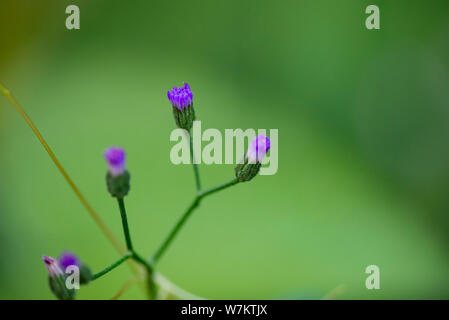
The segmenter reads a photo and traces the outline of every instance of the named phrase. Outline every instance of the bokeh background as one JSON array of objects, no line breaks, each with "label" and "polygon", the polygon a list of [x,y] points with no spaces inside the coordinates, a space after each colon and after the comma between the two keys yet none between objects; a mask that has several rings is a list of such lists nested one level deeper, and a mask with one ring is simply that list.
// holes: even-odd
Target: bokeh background
[{"label": "bokeh background", "polygon": [[[279,170],[275,176],[262,176],[206,199],[185,226],[157,269],[182,288],[209,299],[287,299],[320,298],[337,288],[341,299],[449,298],[449,42],[449,1],[296,0],[292,1],[157,1],[1,0],[0,5],[0,81],[10,89],[36,123],[71,176],[119,239],[123,240],[117,204],[106,192],[104,177],[106,168],[102,153],[111,144],[125,147],[128,154],[128,167],[132,174],[132,191],[126,200],[135,248],[149,257],[194,196],[192,167],[171,165],[169,134],[175,126],[165,91],[188,80],[194,92],[196,110],[204,128],[279,128]],[[97,272],[119,257],[76,198],[25,123],[4,97],[0,97],[0,299],[52,299],[41,255],[55,256],[67,248],[75,252]],[[79,291],[79,299],[110,299],[131,275],[129,268],[124,266]],[[234,174],[232,165],[200,166],[204,187],[227,181]],[[65,28],[65,8],[70,4],[80,5],[82,29],[70,31]],[[381,31],[367,31],[365,8],[370,4],[380,5]],[[364,269],[371,264],[379,265],[381,290],[366,290]],[[145,298],[138,286],[131,287],[121,298]]]}]

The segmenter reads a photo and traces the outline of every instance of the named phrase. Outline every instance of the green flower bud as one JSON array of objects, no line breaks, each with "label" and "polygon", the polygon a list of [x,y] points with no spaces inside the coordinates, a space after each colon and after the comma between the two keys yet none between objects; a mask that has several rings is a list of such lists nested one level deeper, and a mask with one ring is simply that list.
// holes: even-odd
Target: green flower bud
[{"label": "green flower bud", "polygon": [[258,173],[260,169],[261,165],[261,163],[250,163],[248,162],[248,158],[244,158],[244,163],[240,164],[237,164],[235,168],[235,174],[237,179],[241,182],[249,181],[255,177]]},{"label": "green flower bud", "polygon": [[122,198],[127,195],[130,189],[130,176],[129,172],[125,170],[122,175],[115,176],[110,172],[108,170],[106,177],[106,181],[108,190],[110,194],[114,197],[118,198]]},{"label": "green flower bud", "polygon": [[176,124],[179,128],[185,129],[189,132],[193,125],[193,121],[195,120],[195,115],[193,107],[193,105],[190,105],[184,109],[180,110],[176,107],[173,107],[173,113]]}]

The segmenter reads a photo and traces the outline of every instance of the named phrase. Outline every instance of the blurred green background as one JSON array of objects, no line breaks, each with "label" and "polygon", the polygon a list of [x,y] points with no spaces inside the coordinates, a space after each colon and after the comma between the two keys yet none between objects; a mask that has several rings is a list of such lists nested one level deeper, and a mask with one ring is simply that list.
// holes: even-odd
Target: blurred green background
[{"label": "blurred green background", "polygon": [[[204,128],[279,128],[279,170],[275,176],[261,176],[205,200],[162,259],[158,270],[178,285],[194,294],[214,299],[319,298],[342,285],[341,299],[449,298],[449,143],[449,2],[332,0],[259,1],[155,1],[1,0],[0,5],[0,81],[12,91],[40,129],[71,176],[119,239],[123,240],[116,202],[107,194],[104,179],[106,167],[102,153],[110,144],[126,147],[133,188],[127,200],[129,221],[136,249],[149,257],[195,195],[192,167],[171,165],[169,134],[175,126],[165,91],[187,80],[194,93],[196,110]],[[52,299],[41,255],[57,256],[63,249],[73,250],[97,272],[119,257],[76,198],[25,123],[4,97],[0,97],[0,299]],[[129,268],[123,266],[78,292],[78,299],[110,299],[131,275]],[[200,166],[203,186],[212,186],[233,177],[233,165]],[[70,31],[65,28],[65,7],[70,4],[80,5],[82,29]],[[365,8],[370,4],[380,5],[381,31],[367,31]],[[366,290],[364,269],[371,264],[379,265],[381,290]],[[145,298],[138,286],[133,286],[122,298]]]}]

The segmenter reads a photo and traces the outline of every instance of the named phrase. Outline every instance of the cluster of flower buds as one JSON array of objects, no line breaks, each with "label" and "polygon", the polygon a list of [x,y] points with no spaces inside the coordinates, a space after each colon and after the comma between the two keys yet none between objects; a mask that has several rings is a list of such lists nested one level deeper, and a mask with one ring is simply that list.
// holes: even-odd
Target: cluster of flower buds
[{"label": "cluster of flower buds", "polygon": [[193,106],[193,95],[189,85],[185,82],[183,87],[173,87],[173,89],[167,93],[169,101],[171,102],[173,109],[173,113],[177,126],[188,131],[192,128],[193,122],[195,119],[195,114]]},{"label": "cluster of flower buds", "polygon": [[270,148],[270,142],[269,138],[264,135],[259,135],[252,140],[250,144],[247,152],[242,162],[237,164],[235,168],[235,174],[237,179],[241,182],[249,181],[255,177],[258,173],[260,169],[262,160]]},{"label": "cluster of flower buds", "polygon": [[110,194],[114,197],[118,198],[122,198],[127,195],[130,189],[130,173],[126,170],[125,165],[126,156],[125,152],[122,148],[114,147],[110,147],[105,151],[104,156],[108,164],[108,171],[106,177],[107,187]]},{"label": "cluster of flower buds", "polygon": [[[63,252],[57,260],[48,256],[44,256],[43,260],[47,268],[49,277],[49,284],[52,291],[58,299],[70,300],[75,298],[75,290],[67,286],[68,275],[66,272],[70,266],[75,266],[79,273],[79,285],[88,284],[93,278],[92,271],[73,254],[69,252]],[[114,197],[121,199],[127,195],[130,189],[130,175],[125,166],[126,155],[124,149],[117,147],[110,147],[105,151],[104,156],[108,165],[108,171],[106,177],[107,187],[110,194]],[[264,135],[259,135],[252,140],[246,153],[243,160],[235,166],[235,176],[239,182],[251,181],[260,171],[262,160],[270,148],[270,139]],[[193,107],[193,95],[189,85],[185,82],[183,87],[175,87],[170,91],[168,91],[168,98],[172,105],[175,121],[178,127],[188,131],[192,128],[195,117],[195,113]]]},{"label": "cluster of flower buds", "polygon": [[[69,273],[78,272],[79,278],[79,284],[82,285],[89,283],[92,279],[92,274],[90,268],[84,264],[73,254],[69,252],[63,252],[58,259],[49,256],[45,256],[42,258],[48,271],[49,279],[49,285],[51,290],[56,297],[61,300],[73,300],[75,297],[75,287],[67,285],[67,280]],[[70,269],[71,266],[74,269]],[[67,269],[68,273],[65,272]]]}]

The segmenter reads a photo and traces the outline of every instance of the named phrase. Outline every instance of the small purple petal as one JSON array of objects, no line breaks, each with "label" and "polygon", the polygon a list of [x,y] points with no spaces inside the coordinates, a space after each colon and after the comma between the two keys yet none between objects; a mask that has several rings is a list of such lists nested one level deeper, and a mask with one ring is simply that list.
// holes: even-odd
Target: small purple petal
[{"label": "small purple petal", "polygon": [[247,154],[248,162],[251,163],[261,162],[263,158],[270,148],[270,139],[264,135],[262,134],[253,139],[248,149]]},{"label": "small purple petal", "polygon": [[69,266],[74,265],[80,267],[81,265],[80,260],[77,258],[78,257],[70,252],[66,251],[60,255],[58,259],[59,263],[63,270],[64,270]]},{"label": "small purple petal", "polygon": [[191,91],[190,86],[186,83],[184,83],[184,86],[179,88],[175,87],[170,91],[168,91],[168,95],[167,93],[168,98],[172,105],[181,111],[191,105],[192,105],[193,101],[193,95]]},{"label": "small purple petal", "polygon": [[118,176],[124,173],[125,169],[125,161],[126,155],[125,151],[121,148],[117,147],[110,147],[105,151],[104,156],[107,162],[108,162],[109,172],[114,176]]},{"label": "small purple petal", "polygon": [[42,259],[44,262],[47,269],[48,273],[50,277],[54,277],[56,276],[63,275],[63,273],[60,266],[59,265],[58,261],[52,257],[48,256],[43,256]]}]

